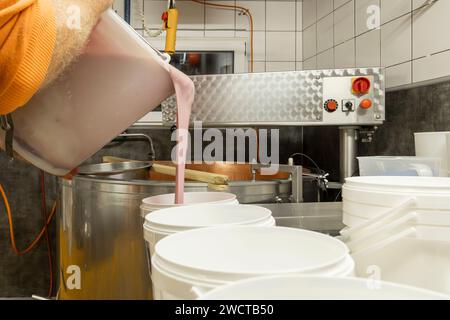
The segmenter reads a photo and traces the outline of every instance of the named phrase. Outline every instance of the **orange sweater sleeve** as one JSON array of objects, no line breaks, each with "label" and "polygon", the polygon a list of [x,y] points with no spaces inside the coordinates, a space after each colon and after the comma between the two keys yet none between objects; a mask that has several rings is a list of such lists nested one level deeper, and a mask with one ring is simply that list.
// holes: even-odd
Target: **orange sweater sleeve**
[{"label": "orange sweater sleeve", "polygon": [[56,40],[56,22],[52,0],[0,0],[0,115],[9,113],[26,104],[36,92],[45,80],[47,71],[51,61]]}]

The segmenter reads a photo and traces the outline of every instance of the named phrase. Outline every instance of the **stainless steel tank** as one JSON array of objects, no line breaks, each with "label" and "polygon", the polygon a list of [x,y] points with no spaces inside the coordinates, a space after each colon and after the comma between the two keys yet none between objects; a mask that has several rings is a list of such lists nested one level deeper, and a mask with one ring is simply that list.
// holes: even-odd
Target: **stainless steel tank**
[{"label": "stainless steel tank", "polygon": [[[142,199],[150,196],[174,192],[174,183],[146,180],[122,181],[106,177],[76,176],[71,180],[60,179],[60,196],[61,202],[58,219],[60,278],[60,289],[59,298],[65,299],[151,299],[151,285],[147,264],[141,216],[139,207]],[[229,192],[235,193],[241,203],[269,203],[289,198],[291,188],[289,180],[263,182],[241,181],[231,182]],[[187,183],[185,191],[208,191],[207,183]]]},{"label": "stainless steel tank", "polygon": [[[65,299],[151,299],[151,285],[146,258],[142,227],[142,220],[139,207],[142,199],[149,196],[174,192],[174,183],[157,182],[141,180],[129,181],[123,181],[105,178],[75,176],[72,181],[60,178],[60,197],[61,201],[58,227],[59,241],[60,287],[59,298]],[[189,191],[207,191],[207,185],[200,183],[188,183],[185,189]]]}]

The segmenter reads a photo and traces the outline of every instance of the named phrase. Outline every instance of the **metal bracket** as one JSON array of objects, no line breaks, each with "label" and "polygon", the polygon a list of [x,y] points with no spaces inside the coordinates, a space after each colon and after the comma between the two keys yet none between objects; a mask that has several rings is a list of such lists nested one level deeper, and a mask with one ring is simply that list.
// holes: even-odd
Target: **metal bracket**
[{"label": "metal bracket", "polygon": [[[303,202],[303,167],[301,166],[289,165],[279,164],[277,169],[281,172],[285,172],[290,174],[290,178],[292,185],[292,190],[291,201],[294,203],[299,203]],[[256,171],[262,168],[270,166],[269,165],[252,163],[251,167],[252,173],[255,178],[256,176]]]},{"label": "metal bracket", "polygon": [[0,118],[0,125],[1,129],[5,131],[5,148],[6,154],[11,158],[9,159],[14,159],[13,144],[14,130],[14,126],[11,114],[6,114],[8,115],[1,115]]}]

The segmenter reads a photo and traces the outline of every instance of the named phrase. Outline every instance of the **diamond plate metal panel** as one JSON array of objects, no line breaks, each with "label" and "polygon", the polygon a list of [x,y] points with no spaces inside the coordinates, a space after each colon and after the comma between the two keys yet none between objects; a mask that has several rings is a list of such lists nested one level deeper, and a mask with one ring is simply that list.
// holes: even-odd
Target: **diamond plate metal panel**
[{"label": "diamond plate metal panel", "polygon": [[[192,110],[191,122],[202,121],[204,125],[253,125],[257,124],[266,125],[328,125],[380,124],[384,119],[384,99],[385,95],[384,70],[380,68],[361,68],[359,69],[340,69],[243,74],[214,75],[192,76],[196,91],[196,95]],[[370,113],[359,114],[356,120],[346,123],[323,120],[323,78],[328,77],[342,77],[365,76],[373,76],[374,80],[372,91],[373,108]],[[170,125],[176,122],[176,100],[174,95],[162,103],[163,124]]]}]

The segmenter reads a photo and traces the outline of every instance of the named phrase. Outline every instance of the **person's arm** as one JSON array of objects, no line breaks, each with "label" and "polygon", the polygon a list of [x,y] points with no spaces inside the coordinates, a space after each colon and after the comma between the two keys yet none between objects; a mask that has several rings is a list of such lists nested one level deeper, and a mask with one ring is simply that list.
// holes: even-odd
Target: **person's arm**
[{"label": "person's arm", "polygon": [[[55,47],[50,65],[43,86],[46,86],[59,76],[64,70],[81,52],[93,28],[96,24],[100,15],[109,7],[112,5],[113,0],[53,0],[55,10],[57,33]],[[80,29],[75,28],[71,24],[74,20],[73,13],[74,15],[73,6],[80,8]]]},{"label": "person's arm", "polygon": [[[55,80],[65,69],[81,52],[87,40],[101,13],[111,5],[113,0],[0,0],[0,115],[11,113],[16,109],[25,105],[37,91]],[[80,28],[73,28],[73,24],[68,23],[74,13],[73,7],[79,8],[80,14]]]}]

